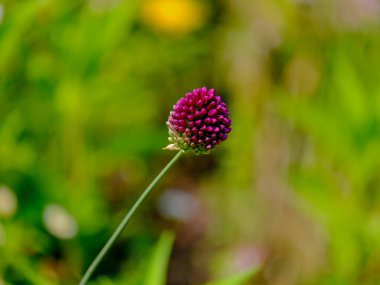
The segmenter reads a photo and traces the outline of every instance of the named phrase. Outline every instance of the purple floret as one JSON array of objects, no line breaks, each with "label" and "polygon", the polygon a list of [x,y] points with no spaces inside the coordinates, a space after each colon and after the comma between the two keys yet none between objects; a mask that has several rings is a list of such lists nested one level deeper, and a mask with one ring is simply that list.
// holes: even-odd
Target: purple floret
[{"label": "purple floret", "polygon": [[217,145],[228,138],[228,134],[231,130],[231,122],[226,104],[222,102],[220,96],[216,96],[214,88],[209,90],[205,87],[199,89],[195,89],[177,101],[170,113],[167,123],[169,130],[169,140],[172,144],[168,146],[168,149],[172,149],[187,150],[191,149],[197,153],[207,153]]}]

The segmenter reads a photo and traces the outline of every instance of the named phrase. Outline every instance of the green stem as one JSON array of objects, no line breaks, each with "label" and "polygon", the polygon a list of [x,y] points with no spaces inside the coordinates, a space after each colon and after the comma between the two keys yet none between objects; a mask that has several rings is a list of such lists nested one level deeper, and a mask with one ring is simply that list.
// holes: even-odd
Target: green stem
[{"label": "green stem", "polygon": [[165,167],[143,192],[132,207],[128,212],[122,221],[107,242],[103,247],[91,264],[83,276],[79,284],[80,285],[85,285],[88,281],[95,270],[99,264],[101,262],[112,246],[113,244],[120,235],[128,223],[135,212],[142,203],[150,193],[154,187],[158,182],[166,173],[181,156],[185,152],[181,150],[175,156]]}]

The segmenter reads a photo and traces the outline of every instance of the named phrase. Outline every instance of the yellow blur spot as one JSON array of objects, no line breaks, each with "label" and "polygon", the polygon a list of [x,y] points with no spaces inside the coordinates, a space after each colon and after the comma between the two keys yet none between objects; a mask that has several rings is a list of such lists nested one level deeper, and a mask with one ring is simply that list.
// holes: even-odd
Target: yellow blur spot
[{"label": "yellow blur spot", "polygon": [[142,19],[145,24],[160,32],[179,35],[185,35],[195,30],[204,24],[206,16],[205,7],[195,0],[146,0],[143,5],[142,10]]},{"label": "yellow blur spot", "polygon": [[307,56],[301,55],[296,55],[288,64],[285,69],[284,79],[285,81],[285,85],[289,92],[295,95],[308,96],[312,96],[318,87],[321,77],[320,69],[316,61],[312,58]]}]

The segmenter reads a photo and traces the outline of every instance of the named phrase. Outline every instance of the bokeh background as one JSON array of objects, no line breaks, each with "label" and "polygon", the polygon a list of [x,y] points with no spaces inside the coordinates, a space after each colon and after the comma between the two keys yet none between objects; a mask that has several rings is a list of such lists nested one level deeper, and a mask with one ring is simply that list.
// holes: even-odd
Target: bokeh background
[{"label": "bokeh background", "polygon": [[230,138],[208,156],[187,156],[182,158],[156,188],[95,274],[92,284],[106,285],[117,284],[158,284],[147,280],[153,252],[161,252],[161,271],[166,272],[165,263],[169,258],[167,279],[161,284],[180,285],[203,284],[256,268],[246,284],[289,285],[293,284],[360,285],[380,284],[380,5],[378,0],[187,0],[9,0],[0,2],[0,284],[76,284],[83,272],[143,189],[175,153],[161,150],[167,143],[166,119],[173,104],[187,91],[203,86],[214,87],[228,104],[233,123]]}]

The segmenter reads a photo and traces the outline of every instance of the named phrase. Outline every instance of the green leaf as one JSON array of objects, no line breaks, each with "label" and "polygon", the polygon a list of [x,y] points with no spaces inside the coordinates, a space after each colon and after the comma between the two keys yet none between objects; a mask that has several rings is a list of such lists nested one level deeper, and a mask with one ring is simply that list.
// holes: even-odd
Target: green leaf
[{"label": "green leaf", "polygon": [[144,285],[165,285],[166,283],[167,270],[169,262],[171,250],[173,245],[174,239],[174,235],[170,232],[164,232],[160,238],[160,239],[155,247],[149,263],[147,271],[144,280]]},{"label": "green leaf", "polygon": [[258,271],[259,268],[258,267],[254,267],[250,269],[250,270],[239,273],[233,276],[231,276],[226,279],[221,280],[217,281],[210,282],[203,285],[242,285],[249,281]]}]

